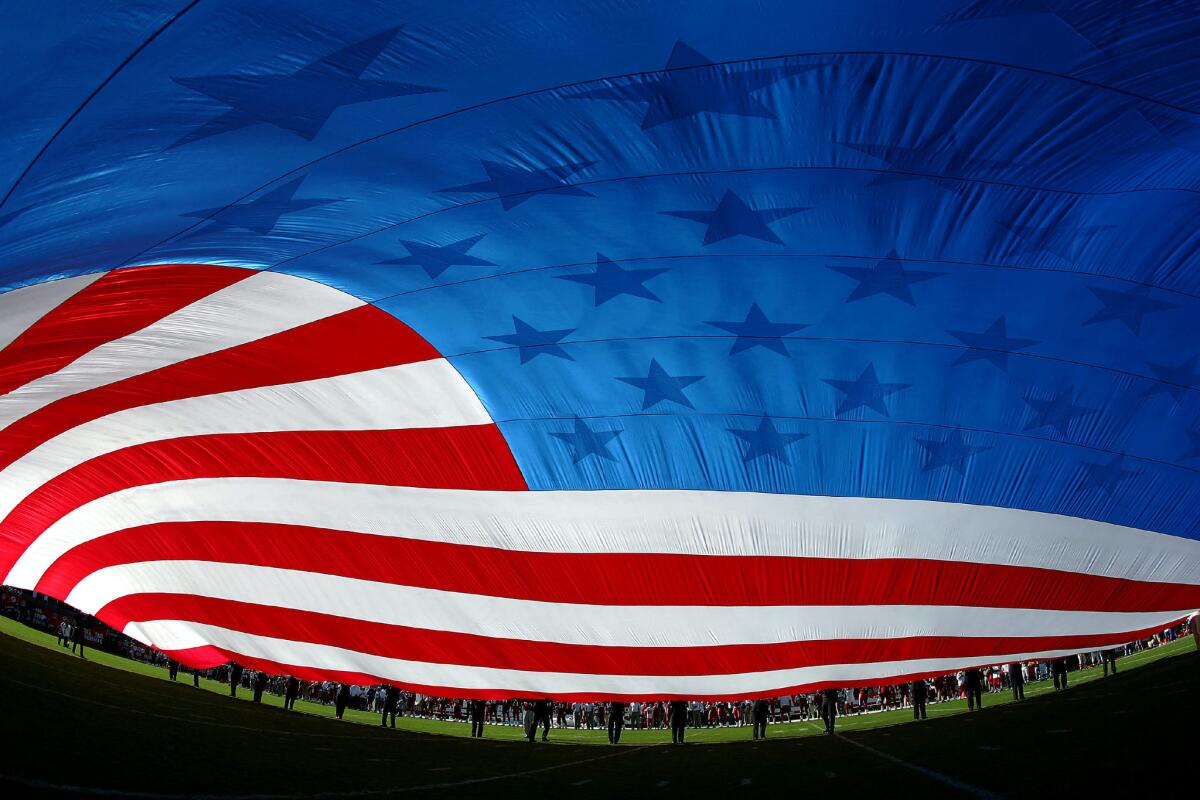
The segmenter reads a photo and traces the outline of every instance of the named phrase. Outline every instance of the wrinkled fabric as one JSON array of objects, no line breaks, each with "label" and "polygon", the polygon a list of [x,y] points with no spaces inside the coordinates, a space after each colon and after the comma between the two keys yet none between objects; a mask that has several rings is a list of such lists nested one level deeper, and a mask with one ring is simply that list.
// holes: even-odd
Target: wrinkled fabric
[{"label": "wrinkled fabric", "polygon": [[1086,0],[881,3],[479,2],[206,2],[65,3],[5,10],[0,97],[0,580],[59,596],[192,664],[235,658],[298,674],[374,679],[473,697],[537,692],[561,697],[734,696],[886,679],[1120,643],[1200,607],[1200,205],[1200,3]]}]

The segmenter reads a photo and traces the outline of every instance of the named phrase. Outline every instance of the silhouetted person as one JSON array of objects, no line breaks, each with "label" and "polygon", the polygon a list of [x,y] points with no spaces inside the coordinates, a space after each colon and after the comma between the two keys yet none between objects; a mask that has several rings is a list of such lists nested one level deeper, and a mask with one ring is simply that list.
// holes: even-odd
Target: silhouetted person
[{"label": "silhouetted person", "polygon": [[1118,651],[1114,648],[1102,651],[1103,673],[1104,677],[1108,677],[1110,666],[1114,677],[1117,673],[1117,663]]},{"label": "silhouetted person", "polygon": [[293,710],[296,702],[299,690],[299,680],[294,676],[289,676],[285,687],[284,704],[285,710]]},{"label": "silhouetted person", "polygon": [[540,699],[534,702],[534,728],[533,733],[535,737],[538,726],[542,727],[543,732],[541,737],[543,742],[548,741],[550,725],[550,705],[548,699]]},{"label": "silhouetted person", "polygon": [[612,702],[609,707],[608,732],[608,737],[610,744],[618,744],[620,739],[623,726],[624,726],[625,704],[620,702]]},{"label": "silhouetted person", "polygon": [[524,707],[522,718],[523,729],[525,733],[527,740],[532,743],[535,739],[536,725],[536,718],[532,701],[522,700],[518,702],[518,708]]},{"label": "silhouetted person", "polygon": [[913,681],[911,685],[911,697],[913,708],[914,719],[927,719],[926,707],[928,696],[928,685],[924,679]]},{"label": "silhouetted person", "polygon": [[484,722],[484,716],[486,704],[484,700],[477,699],[470,701],[469,712],[472,728],[471,736],[477,738],[483,738]]},{"label": "silhouetted person", "polygon": [[239,664],[231,661],[229,671],[229,678],[230,696],[236,698],[237,689],[240,683],[243,671],[243,667]]},{"label": "silhouetted person", "polygon": [[170,657],[168,660],[168,674],[169,680],[173,682],[176,681],[179,669],[179,662]]},{"label": "silhouetted person", "polygon": [[200,687],[200,672],[198,668],[193,668],[192,672],[193,676],[193,685],[196,689]]},{"label": "silhouetted person", "polygon": [[1065,658],[1059,658],[1051,661],[1051,671],[1053,678],[1054,690],[1060,690],[1067,688],[1067,663]]},{"label": "silhouetted person", "polygon": [[672,732],[672,739],[674,744],[683,744],[687,725],[688,709],[687,702],[683,700],[672,700],[669,709],[670,724]]},{"label": "silhouetted person", "polygon": [[350,699],[350,685],[342,683],[339,686],[335,699],[335,715],[338,720],[342,719],[345,711]]},{"label": "silhouetted person", "polygon": [[261,704],[263,693],[267,685],[268,677],[265,672],[260,670],[255,675],[252,683],[253,693],[253,702]]},{"label": "silhouetted person", "polygon": [[981,670],[979,668],[965,669],[964,676],[964,688],[966,692],[968,704],[968,710],[973,711],[982,709],[982,691],[983,679]]},{"label": "silhouetted person", "polygon": [[1013,697],[1014,701],[1019,701],[1024,699],[1024,695],[1025,677],[1023,664],[1019,663],[1013,663],[1009,665],[1009,674]]},{"label": "silhouetted person", "polygon": [[384,701],[381,722],[381,726],[388,727],[390,717],[390,727],[395,729],[395,723],[399,698],[399,688],[388,684],[385,689]]},{"label": "silhouetted person", "polygon": [[761,698],[754,701],[752,709],[752,734],[754,739],[766,739],[766,728],[769,709],[769,703],[765,698]]},{"label": "silhouetted person", "polygon": [[827,688],[821,692],[821,717],[825,725],[825,734],[830,735],[834,733],[837,713],[837,706],[839,690],[834,688]]},{"label": "silhouetted person", "polygon": [[84,628],[83,621],[79,620],[74,625],[72,629],[71,640],[71,652],[75,654],[78,647],[78,656],[85,659],[84,650],[85,643],[84,636]]}]

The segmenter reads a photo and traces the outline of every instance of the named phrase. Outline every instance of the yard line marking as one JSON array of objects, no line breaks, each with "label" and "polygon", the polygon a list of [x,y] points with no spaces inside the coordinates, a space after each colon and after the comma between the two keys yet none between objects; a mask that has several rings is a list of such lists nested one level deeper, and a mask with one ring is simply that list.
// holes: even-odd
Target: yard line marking
[{"label": "yard line marking", "polygon": [[[33,788],[65,793],[111,797],[136,798],[143,800],[334,800],[342,798],[375,797],[434,789],[452,788],[538,774],[621,756],[641,751],[644,747],[631,747],[618,752],[512,773],[456,781],[403,787],[306,793],[214,794],[173,794],[88,787],[66,784],[58,784],[14,775],[0,774],[0,779]],[[666,785],[670,781],[663,781],[658,785]]]},{"label": "yard line marking", "polygon": [[920,773],[939,782],[975,797],[991,799],[1000,798],[997,794],[966,783],[952,777],[928,768],[907,761],[845,736],[839,736],[837,739],[864,750],[892,763]]}]

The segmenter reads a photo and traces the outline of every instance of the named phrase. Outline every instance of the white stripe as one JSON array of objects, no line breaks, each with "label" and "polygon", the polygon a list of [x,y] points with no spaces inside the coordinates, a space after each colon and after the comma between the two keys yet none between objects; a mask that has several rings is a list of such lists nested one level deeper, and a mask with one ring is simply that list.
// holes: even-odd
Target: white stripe
[{"label": "white stripe", "polygon": [[362,301],[332,287],[281,273],[259,272],[201,299],[128,336],[102,344],[59,371],[33,381],[0,398],[0,429],[62,398],[74,395],[183,361],[250,342],[363,305]]},{"label": "white stripe", "polygon": [[460,374],[444,358],[302,382],[234,391],[131,408],[88,422],[44,443],[0,472],[0,518],[4,517],[31,492],[54,477],[93,458],[133,445],[187,436],[278,431],[329,430],[389,430],[487,424],[492,420]]},{"label": "white stripe", "polygon": [[922,500],[696,491],[648,490],[500,492],[414,488],[262,478],[220,478],[167,482],[130,488],[98,499],[66,514],[36,540],[4,582],[32,589],[52,562],[75,546],[126,528],[162,522],[229,521],[279,523],[524,551],[580,553],[609,552],[865,559],[912,558],[1032,567],[1137,580],[1196,584],[1200,575],[1200,541],[1049,513]]},{"label": "white stripe", "polygon": [[0,350],[6,347],[48,313],[101,277],[104,273],[86,275],[47,282],[13,290],[0,294]]},{"label": "white stripe", "polygon": [[392,625],[510,639],[570,644],[634,647],[695,647],[736,644],[752,645],[837,639],[877,640],[919,636],[946,636],[1007,637],[1093,635],[1148,628],[1186,616],[1189,611],[1107,612],[922,605],[815,606],[678,606],[594,605],[523,600],[420,588],[304,571],[209,561],[174,560],[138,562],[107,567],[90,574],[70,592],[65,602],[88,613],[97,613],[112,601],[131,594],[154,593],[185,594],[299,610]]},{"label": "white stripe", "polygon": [[1075,651],[1051,651],[994,655],[974,659],[961,657],[815,666],[727,675],[669,676],[605,675],[526,671],[410,661],[373,655],[335,647],[255,635],[204,624],[172,619],[128,624],[124,633],[165,650],[181,650],[210,644],[241,655],[274,661],[289,666],[300,666],[332,671],[358,672],[391,681],[440,687],[484,690],[493,689],[538,695],[547,694],[595,693],[657,696],[667,694],[690,696],[747,694],[830,681],[840,683],[888,679],[896,676],[927,673],[942,673],[976,665],[981,666],[1020,660],[1052,658]]}]

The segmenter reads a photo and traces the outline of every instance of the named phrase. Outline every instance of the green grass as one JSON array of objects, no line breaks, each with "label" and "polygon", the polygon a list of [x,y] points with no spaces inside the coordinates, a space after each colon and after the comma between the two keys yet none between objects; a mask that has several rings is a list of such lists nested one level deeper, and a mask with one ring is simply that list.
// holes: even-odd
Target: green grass
[{"label": "green grass", "polygon": [[[839,717],[839,731],[866,730],[913,722],[910,708]],[[469,738],[469,724],[404,716],[397,719],[397,728],[418,733]],[[1140,652],[1120,659],[1119,669],[1126,671],[1175,655],[1195,649],[1194,640],[1188,636],[1168,645]],[[167,681],[167,669],[89,649],[87,659],[92,663]],[[0,632],[49,649],[71,659],[69,651],[57,645],[53,636],[0,616]],[[688,740],[699,744],[751,739],[749,726],[689,729]],[[554,741],[608,746],[606,730],[555,729],[550,733]],[[626,730],[622,736],[622,745],[670,744],[670,732],[666,730]],[[770,724],[768,737],[804,737],[822,734],[818,727],[794,721],[788,724]],[[968,712],[965,700],[960,699],[928,705],[929,718],[939,718]],[[488,739],[523,741],[522,730],[518,726],[488,725]],[[299,700],[295,707],[300,713],[333,719],[334,711],[331,706]],[[1101,678],[1104,674],[1099,666],[1070,673],[1071,687],[1083,685]],[[379,726],[379,714],[348,709],[342,722]],[[1026,684],[1026,700],[1053,692],[1051,680]],[[985,709],[1013,703],[1009,691],[984,695]],[[201,679],[201,689],[228,697],[228,684]],[[282,697],[264,694],[263,704],[282,708]],[[250,703],[250,691],[239,688],[238,700]],[[191,687],[191,676],[180,672],[179,680]]]},{"label": "green grass", "polygon": [[349,798],[414,793],[493,798],[523,792],[585,798],[638,797],[668,792],[700,797],[825,792],[851,796],[948,797],[971,791],[1026,796],[1143,791],[1161,784],[1173,768],[1191,768],[1200,702],[1200,657],[1190,639],[1125,659],[1119,677],[1096,681],[1094,672],[1072,673],[1072,689],[1054,694],[1034,684],[1025,703],[1002,703],[1000,695],[987,696],[983,713],[962,714],[958,703],[936,705],[928,722],[904,724],[906,711],[842,719],[837,737],[817,736],[811,724],[774,725],[767,742],[751,742],[746,728],[690,731],[688,747],[669,746],[664,732],[631,732],[620,747],[597,746],[602,732],[552,730],[550,745],[514,741],[516,729],[489,727],[483,740],[464,738],[465,724],[406,719],[406,730],[381,730],[374,715],[359,713],[341,723],[330,721],[327,707],[305,704],[305,713],[288,713],[276,706],[229,700],[225,686],[208,682],[197,691],[188,680],[170,684],[161,669],[99,653],[82,662],[54,644],[53,637],[0,620],[0,656],[0,693],[6,725],[0,753],[0,791],[6,797],[108,794],[120,797],[300,797]]}]

